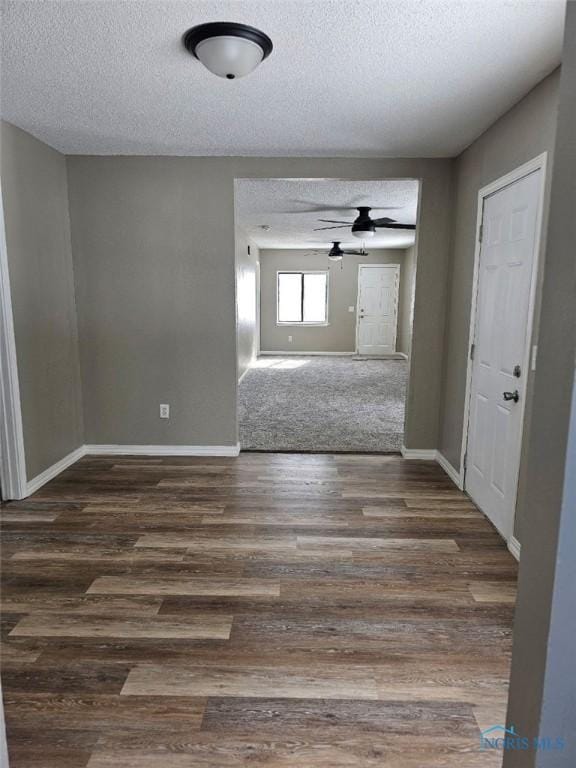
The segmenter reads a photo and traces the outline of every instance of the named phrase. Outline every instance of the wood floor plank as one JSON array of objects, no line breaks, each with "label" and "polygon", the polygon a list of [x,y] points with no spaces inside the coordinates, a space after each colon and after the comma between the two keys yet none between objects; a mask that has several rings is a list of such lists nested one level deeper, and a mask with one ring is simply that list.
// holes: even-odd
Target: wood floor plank
[{"label": "wood floor plank", "polygon": [[56,594],[43,591],[39,592],[31,589],[25,589],[14,592],[5,593],[2,600],[2,611],[25,614],[36,613],[47,613],[98,614],[107,616],[114,615],[142,615],[146,616],[157,614],[162,604],[161,598],[141,596],[120,597],[105,595],[89,595],[83,594],[76,596]]},{"label": "wood floor plank", "polygon": [[201,521],[202,525],[241,525],[287,527],[301,526],[337,528],[349,528],[350,521],[334,520],[303,515],[282,516],[278,514],[243,516],[226,514],[217,519],[213,517],[204,517]]},{"label": "wood floor plank", "polygon": [[5,705],[11,721],[15,721],[20,728],[27,722],[31,728],[36,726],[56,728],[79,728],[89,723],[93,729],[131,730],[140,731],[151,729],[157,730],[181,728],[199,730],[203,719],[206,702],[203,698],[168,697],[146,698],[137,696],[94,694],[40,693],[33,694],[18,692],[5,694]]},{"label": "wood floor plank", "polygon": [[395,488],[390,488],[391,483],[386,483],[386,490],[379,487],[367,487],[359,482],[358,486],[351,490],[349,487],[342,492],[343,499],[384,499],[392,501],[396,501],[400,500],[406,502],[411,499],[426,500],[426,503],[431,500],[444,502],[452,501],[457,502],[462,501],[469,504],[469,499],[462,493],[456,490],[447,489],[427,490],[425,481],[422,488],[407,487],[407,483],[395,483]]},{"label": "wood floor plank", "polygon": [[436,736],[465,734],[472,738],[476,736],[477,725],[472,707],[458,702],[418,702],[322,699],[316,700],[306,699],[210,697],[207,704],[202,724],[203,731],[220,731],[227,735],[240,733],[256,735],[275,734],[280,729],[286,738],[289,734],[296,738],[307,732],[324,730],[332,737],[353,737],[361,733],[380,732]]},{"label": "wood floor plank", "polygon": [[0,523],[19,522],[25,523],[48,522],[52,522],[58,517],[60,513],[56,511],[46,510],[47,511],[37,510],[24,510],[4,508],[0,513]]},{"label": "wood floor plank", "polygon": [[0,651],[1,658],[0,663],[2,667],[6,667],[7,664],[24,664],[31,663],[37,660],[41,654],[42,651],[38,649],[30,650],[13,645],[4,641],[2,644]]},{"label": "wood floor plank", "polygon": [[[39,692],[80,693],[120,693],[130,668],[120,664],[93,664],[88,666],[77,660],[72,663],[61,662],[57,667],[50,663],[46,665],[42,664],[41,660],[32,665],[5,669],[2,674],[2,687],[4,692],[23,692],[32,693]],[[67,661],[70,662],[70,654]]]},{"label": "wood floor plank", "polygon": [[1,660],[11,768],[235,768],[248,765],[284,768],[496,768],[502,755],[478,751],[479,729],[505,718],[517,565],[493,527],[433,461],[408,461],[392,455],[245,454],[235,457],[86,456],[29,498],[0,508],[2,585]]},{"label": "wood floor plank", "polygon": [[119,562],[126,562],[134,564],[141,563],[171,563],[182,561],[184,556],[181,550],[173,552],[150,550],[143,551],[127,550],[122,551],[93,547],[81,547],[46,548],[42,549],[20,550],[12,555],[12,560],[40,560],[53,562],[62,561],[69,563],[79,562],[84,563],[91,560],[98,563]]},{"label": "wood floor plank", "polygon": [[367,506],[362,509],[363,516],[370,518],[389,518],[405,520],[412,518],[434,518],[446,520],[451,520],[455,518],[472,518],[483,520],[481,514],[473,507],[449,505],[443,504],[436,507],[427,504],[423,506],[420,504],[416,506],[412,505],[402,507],[386,506]]},{"label": "wood floor plank", "polygon": [[232,616],[209,614],[200,614],[185,620],[180,619],[174,620],[164,616],[126,618],[102,616],[95,617],[91,616],[44,614],[35,613],[22,619],[9,634],[14,637],[82,637],[95,638],[198,639],[227,639],[230,635],[232,624]]},{"label": "wood floor plank", "polygon": [[374,699],[378,698],[376,683],[371,669],[354,668],[350,670],[329,666],[313,668],[252,667],[246,668],[138,665],[130,673],[122,690],[123,695],[219,696],[233,696],[326,699]]},{"label": "wood floor plank", "polygon": [[469,589],[473,596],[475,601],[486,603],[504,603],[515,604],[516,600],[516,584],[514,583],[487,581],[474,581],[469,584]]},{"label": "wood floor plank", "polygon": [[213,734],[201,732],[187,739],[176,736],[149,745],[148,749],[138,746],[134,738],[128,738],[119,743],[117,739],[108,739],[100,744],[91,757],[88,768],[141,768],[219,768],[236,768],[253,764],[267,768],[350,768],[355,765],[365,768],[461,768],[497,768],[501,765],[502,753],[486,751],[482,754],[477,751],[478,740],[465,736],[419,737],[402,734],[362,734],[354,739],[323,738],[321,732],[312,737],[289,740],[283,737],[266,739],[219,736],[217,742]]},{"label": "wood floor plank", "polygon": [[213,549],[220,550],[242,551],[246,550],[255,551],[265,550],[269,551],[282,550],[296,547],[296,540],[295,536],[269,537],[258,537],[244,538],[233,536],[220,536],[213,538],[203,535],[188,536],[183,534],[175,536],[160,534],[147,534],[139,538],[135,545],[137,547],[143,547],[160,548],[167,547],[171,549],[180,548],[191,552],[208,552]]},{"label": "wood floor plank", "polygon": [[186,579],[180,579],[104,576],[95,580],[88,590],[90,594],[188,595],[255,596],[280,596],[280,585],[276,582],[259,579],[225,578],[219,577],[207,578],[197,577]]},{"label": "wood floor plank", "polygon": [[322,536],[298,536],[297,541],[298,547],[303,548],[309,547],[316,549],[335,546],[342,549],[361,550],[371,549],[421,550],[441,552],[458,552],[458,546],[454,540],[448,539],[389,538],[367,537],[335,536],[330,537]]}]

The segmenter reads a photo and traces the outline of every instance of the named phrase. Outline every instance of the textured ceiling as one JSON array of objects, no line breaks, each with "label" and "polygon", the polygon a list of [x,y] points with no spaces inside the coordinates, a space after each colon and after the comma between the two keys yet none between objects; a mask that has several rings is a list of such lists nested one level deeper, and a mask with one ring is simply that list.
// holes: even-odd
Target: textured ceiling
[{"label": "textured ceiling", "polygon": [[[372,215],[376,217],[387,216],[401,223],[416,224],[419,183],[415,180],[360,181],[296,179],[292,180],[242,179],[235,182],[236,222],[260,248],[312,248],[329,247],[332,240],[341,240],[343,246],[359,248],[361,241],[352,236],[349,228],[314,232],[315,227],[330,226],[317,220],[323,218],[350,221],[350,225],[357,214],[355,210],[343,211],[338,208],[365,205],[375,207],[393,206],[394,210],[376,210]],[[397,231],[378,229],[375,237],[366,242],[366,248],[406,248],[414,243],[414,231]],[[271,226],[267,232],[262,229],[262,225]],[[318,207],[326,210],[308,212]]]},{"label": "textured ceiling", "polygon": [[[564,0],[172,0],[8,0],[3,6],[2,116],[65,153],[213,155],[321,155],[455,156],[560,62]],[[253,74],[239,81],[225,81],[214,76],[184,50],[180,36],[191,25],[216,20],[244,22],[261,28],[273,38],[274,52]]]}]

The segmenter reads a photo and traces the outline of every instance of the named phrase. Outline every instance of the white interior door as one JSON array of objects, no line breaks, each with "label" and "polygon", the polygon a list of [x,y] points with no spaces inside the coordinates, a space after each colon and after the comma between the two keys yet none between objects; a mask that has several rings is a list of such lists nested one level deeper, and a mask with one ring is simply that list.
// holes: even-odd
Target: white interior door
[{"label": "white interior door", "polygon": [[371,266],[359,265],[358,292],[357,335],[357,346],[359,354],[369,354],[380,355],[396,352],[396,346],[399,280],[400,270],[399,265],[377,265]]},{"label": "white interior door", "polygon": [[482,226],[483,233],[479,261],[474,342],[470,394],[469,426],[466,461],[465,489],[507,540],[512,535],[522,435],[523,402],[526,386],[529,338],[527,338],[537,236],[537,226],[542,170],[537,170],[484,199]]}]

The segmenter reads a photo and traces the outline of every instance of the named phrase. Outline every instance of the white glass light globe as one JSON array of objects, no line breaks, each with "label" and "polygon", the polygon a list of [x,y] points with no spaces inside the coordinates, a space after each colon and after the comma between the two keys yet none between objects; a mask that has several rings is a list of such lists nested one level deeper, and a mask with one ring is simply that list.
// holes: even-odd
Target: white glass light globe
[{"label": "white glass light globe", "polygon": [[195,54],[205,67],[217,76],[229,79],[234,79],[245,76],[252,72],[263,59],[263,49],[257,44],[245,38],[234,36],[215,36],[201,41],[196,47]]},{"label": "white glass light globe", "polygon": [[352,235],[359,239],[364,239],[374,237],[375,233],[373,230],[360,230],[356,231],[352,231]]}]

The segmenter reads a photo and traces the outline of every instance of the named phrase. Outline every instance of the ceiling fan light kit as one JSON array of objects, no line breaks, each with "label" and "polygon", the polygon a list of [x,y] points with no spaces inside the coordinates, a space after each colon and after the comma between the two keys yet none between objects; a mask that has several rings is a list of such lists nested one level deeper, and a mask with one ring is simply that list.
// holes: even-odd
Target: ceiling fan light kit
[{"label": "ceiling fan light kit", "polygon": [[341,261],[344,255],[356,255],[367,256],[368,254],[363,247],[361,250],[355,250],[343,249],[339,246],[341,241],[333,241],[333,245],[328,254],[328,259],[335,261]]},{"label": "ceiling fan light kit", "polygon": [[375,226],[369,214],[371,209],[370,207],[358,207],[359,214],[353,224],[351,231],[353,236],[360,239],[375,237]]},{"label": "ceiling fan light kit", "polygon": [[362,240],[374,237],[377,228],[394,229],[415,230],[416,226],[412,224],[401,224],[388,217],[383,217],[375,219],[371,218],[370,213],[373,208],[366,206],[361,206],[356,208],[358,215],[354,222],[346,222],[339,220],[318,219],[320,221],[334,225],[334,226],[315,228],[316,231],[331,229],[351,227],[351,231],[352,235]]},{"label": "ceiling fan light kit", "polygon": [[352,227],[352,235],[357,238],[361,239],[374,237],[375,233],[375,228],[356,228]]},{"label": "ceiling fan light kit", "polygon": [[263,32],[251,26],[233,22],[213,22],[192,27],[184,34],[183,41],[185,48],[210,71],[217,76],[231,80],[249,75],[272,52],[273,46],[271,39]]}]

